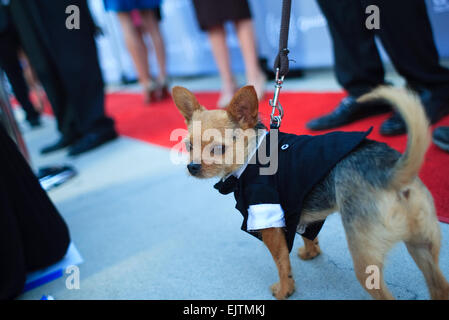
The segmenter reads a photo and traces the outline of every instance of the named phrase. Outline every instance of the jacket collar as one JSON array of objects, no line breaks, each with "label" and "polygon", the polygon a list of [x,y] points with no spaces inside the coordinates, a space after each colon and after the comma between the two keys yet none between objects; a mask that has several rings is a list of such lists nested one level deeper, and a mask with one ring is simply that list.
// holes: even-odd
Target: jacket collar
[{"label": "jacket collar", "polygon": [[247,159],[245,163],[238,169],[232,172],[221,179],[213,187],[223,194],[228,194],[234,191],[238,180],[245,170],[249,162],[254,156],[268,133],[266,130],[263,134],[257,137],[257,143],[256,147],[252,150]]}]

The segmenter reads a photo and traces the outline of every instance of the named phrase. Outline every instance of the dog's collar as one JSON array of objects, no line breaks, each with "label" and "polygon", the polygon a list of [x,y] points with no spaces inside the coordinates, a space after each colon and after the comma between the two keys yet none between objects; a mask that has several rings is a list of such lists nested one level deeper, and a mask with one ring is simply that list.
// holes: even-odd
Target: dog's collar
[{"label": "dog's collar", "polygon": [[234,191],[237,185],[238,180],[245,170],[250,160],[253,158],[268,132],[266,130],[264,133],[256,137],[256,146],[249,155],[245,163],[238,169],[230,173],[218,181],[213,187],[218,190],[221,194],[228,194]]},{"label": "dog's collar", "polygon": [[234,175],[238,180],[245,170],[249,162],[253,157],[256,153],[269,131],[265,131],[262,135],[257,136],[257,145],[249,155],[247,158],[246,162],[238,169],[230,173],[221,179],[221,181],[224,181],[230,177]]}]

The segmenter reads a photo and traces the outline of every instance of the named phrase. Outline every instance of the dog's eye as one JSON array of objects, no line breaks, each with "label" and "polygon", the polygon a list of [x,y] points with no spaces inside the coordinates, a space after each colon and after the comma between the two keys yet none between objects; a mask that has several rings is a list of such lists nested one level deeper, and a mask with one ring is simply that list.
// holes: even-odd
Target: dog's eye
[{"label": "dog's eye", "polygon": [[216,156],[224,154],[225,150],[225,145],[217,145],[213,147],[211,151],[211,154]]}]

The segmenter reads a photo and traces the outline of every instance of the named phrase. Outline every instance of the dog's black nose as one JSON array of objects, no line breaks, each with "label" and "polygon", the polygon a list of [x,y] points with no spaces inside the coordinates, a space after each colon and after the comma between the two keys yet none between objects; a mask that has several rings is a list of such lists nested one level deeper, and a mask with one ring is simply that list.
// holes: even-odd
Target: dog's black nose
[{"label": "dog's black nose", "polygon": [[198,174],[201,169],[201,164],[199,164],[191,162],[191,163],[187,165],[188,171],[193,175],[194,175]]}]

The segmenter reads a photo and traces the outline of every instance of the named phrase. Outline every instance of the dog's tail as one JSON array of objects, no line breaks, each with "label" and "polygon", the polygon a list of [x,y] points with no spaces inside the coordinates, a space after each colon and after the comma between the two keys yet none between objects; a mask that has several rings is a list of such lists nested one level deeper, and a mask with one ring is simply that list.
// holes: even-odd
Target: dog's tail
[{"label": "dog's tail", "polygon": [[390,183],[392,188],[399,189],[408,184],[417,176],[424,161],[425,155],[430,143],[430,137],[429,122],[418,96],[410,91],[405,89],[400,89],[386,86],[382,86],[369,93],[360,97],[357,101],[364,102],[375,99],[381,99],[389,102],[392,106],[402,117],[406,124],[408,135],[407,148],[405,152],[396,163]]}]

